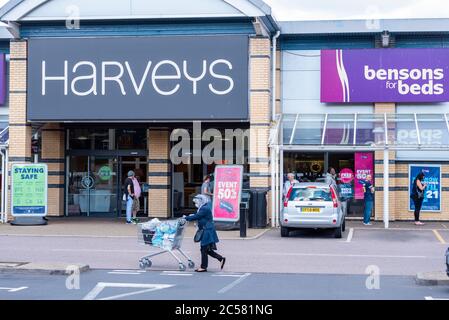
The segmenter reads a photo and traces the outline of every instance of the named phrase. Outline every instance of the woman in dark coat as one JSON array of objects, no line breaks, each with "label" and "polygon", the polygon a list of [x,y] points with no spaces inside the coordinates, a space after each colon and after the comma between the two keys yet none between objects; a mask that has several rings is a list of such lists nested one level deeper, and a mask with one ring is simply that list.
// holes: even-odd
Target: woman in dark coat
[{"label": "woman in dark coat", "polygon": [[198,195],[194,197],[193,201],[198,209],[197,213],[184,217],[188,221],[198,221],[198,229],[203,230],[203,233],[200,244],[201,248],[201,268],[194,270],[197,272],[206,272],[208,265],[208,255],[216,259],[221,262],[221,269],[223,269],[226,259],[214,251],[217,250],[216,245],[219,241],[213,220],[212,212],[211,207],[211,203],[208,197],[204,195]]},{"label": "woman in dark coat", "polygon": [[414,209],[415,223],[417,225],[423,225],[425,224],[420,221],[420,213],[424,199],[424,190],[426,189],[427,185],[428,184],[423,183],[425,176],[423,172],[420,172],[416,177],[413,183],[413,185],[412,192],[410,196],[414,202],[415,210]]}]

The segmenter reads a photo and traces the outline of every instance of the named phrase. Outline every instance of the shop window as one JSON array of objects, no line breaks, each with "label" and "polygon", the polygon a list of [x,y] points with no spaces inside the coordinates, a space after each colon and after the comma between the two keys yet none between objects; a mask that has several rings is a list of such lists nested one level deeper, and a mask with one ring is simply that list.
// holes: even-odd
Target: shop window
[{"label": "shop window", "polygon": [[134,149],[135,150],[143,150],[147,149],[147,129],[117,129],[116,132],[117,149],[122,150]]},{"label": "shop window", "polygon": [[111,129],[69,129],[69,148],[73,150],[113,150],[113,136],[111,137]]}]

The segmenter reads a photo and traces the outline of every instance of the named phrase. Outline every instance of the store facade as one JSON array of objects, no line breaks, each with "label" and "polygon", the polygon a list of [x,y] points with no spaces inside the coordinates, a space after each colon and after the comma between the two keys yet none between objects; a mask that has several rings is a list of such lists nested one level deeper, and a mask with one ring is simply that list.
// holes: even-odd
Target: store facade
[{"label": "store facade", "polygon": [[192,195],[198,192],[204,176],[213,172],[216,164],[244,164],[248,188],[269,190],[268,138],[271,118],[272,36],[278,31],[268,6],[259,1],[243,1],[236,4],[232,1],[169,1],[156,8],[145,1],[98,1],[87,6],[83,1],[71,1],[72,9],[78,8],[79,16],[66,18],[67,1],[16,1],[4,7],[1,19],[16,27],[16,38],[11,41],[11,104],[9,164],[34,162],[47,163],[49,170],[49,216],[123,216],[122,186],[129,170],[134,170],[142,186],[141,215],[166,218],[190,207]]},{"label": "store facade", "polygon": [[[289,171],[305,181],[318,181],[324,177],[328,168],[333,167],[337,172],[337,179],[343,196],[348,202],[348,217],[361,217],[363,213],[363,197],[360,180],[371,174],[376,186],[374,220],[384,220],[388,228],[388,220],[413,220],[413,208],[410,198],[410,184],[418,172],[423,171],[427,173],[429,185],[422,213],[422,220],[447,220],[449,216],[449,204],[447,200],[449,169],[447,161],[449,154],[448,92],[449,88],[445,75],[449,72],[449,36],[440,22],[424,19],[419,21],[393,20],[380,21],[374,27],[362,21],[281,22],[281,55],[282,91],[278,116],[278,126],[273,134],[272,149],[279,149],[280,185]],[[384,190],[389,190],[387,197]]]},{"label": "store facade", "polygon": [[[267,5],[258,0],[235,1],[229,0],[170,0],[151,7],[146,0],[107,1],[24,0],[11,1],[0,10],[1,18],[14,38],[10,42],[9,130],[8,167],[16,163],[46,162],[49,169],[49,214],[55,216],[123,216],[122,186],[128,171],[135,171],[144,189],[139,215],[166,218],[192,208],[192,196],[198,193],[204,176],[213,172],[217,164],[243,164],[245,172],[244,188],[267,192],[269,223],[276,226],[282,206],[282,186],[288,171],[304,181],[320,181],[330,166],[336,169],[342,195],[348,202],[348,217],[360,217],[363,209],[360,180],[372,174],[376,187],[374,219],[387,221],[413,219],[409,195],[410,181],[419,170],[428,171],[433,188],[427,198],[423,220],[449,220],[448,186],[449,182],[449,111],[447,75],[448,20],[444,19],[361,21],[275,22]],[[358,76],[372,84],[379,82],[382,88],[364,87]],[[366,68],[357,61],[370,61]]]}]

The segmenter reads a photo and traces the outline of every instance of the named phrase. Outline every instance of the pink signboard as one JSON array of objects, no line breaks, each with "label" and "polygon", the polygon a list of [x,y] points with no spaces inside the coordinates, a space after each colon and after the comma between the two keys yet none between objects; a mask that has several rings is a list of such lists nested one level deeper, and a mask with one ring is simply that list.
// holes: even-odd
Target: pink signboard
[{"label": "pink signboard", "polygon": [[356,152],[355,155],[355,199],[364,199],[364,195],[363,186],[360,181],[366,180],[367,176],[371,175],[373,185],[374,177],[374,162],[373,153]]},{"label": "pink signboard", "polygon": [[352,182],[354,178],[354,174],[352,170],[348,168],[345,168],[341,170],[339,174],[340,178],[340,181],[345,184],[351,183]]},{"label": "pink signboard", "polygon": [[218,166],[215,168],[214,181],[213,204],[213,217],[215,221],[222,221],[235,222],[239,220],[240,216],[240,202],[242,185],[243,171],[243,166],[230,166]]}]

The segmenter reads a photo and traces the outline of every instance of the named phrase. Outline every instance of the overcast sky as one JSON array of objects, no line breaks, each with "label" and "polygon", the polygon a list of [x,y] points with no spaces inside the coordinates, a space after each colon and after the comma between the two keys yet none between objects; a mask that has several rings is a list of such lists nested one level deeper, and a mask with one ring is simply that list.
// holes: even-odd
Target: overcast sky
[{"label": "overcast sky", "polygon": [[[318,20],[341,19],[358,19],[377,18],[381,19],[396,18],[449,18],[449,0],[263,0],[272,7],[275,16],[279,21],[284,20]],[[9,0],[0,0],[0,6],[4,5]]]},{"label": "overcast sky", "polygon": [[279,20],[329,20],[338,19],[359,19],[376,18],[380,19],[397,18],[449,18],[449,2],[446,0],[263,0],[271,6],[275,17]]}]

